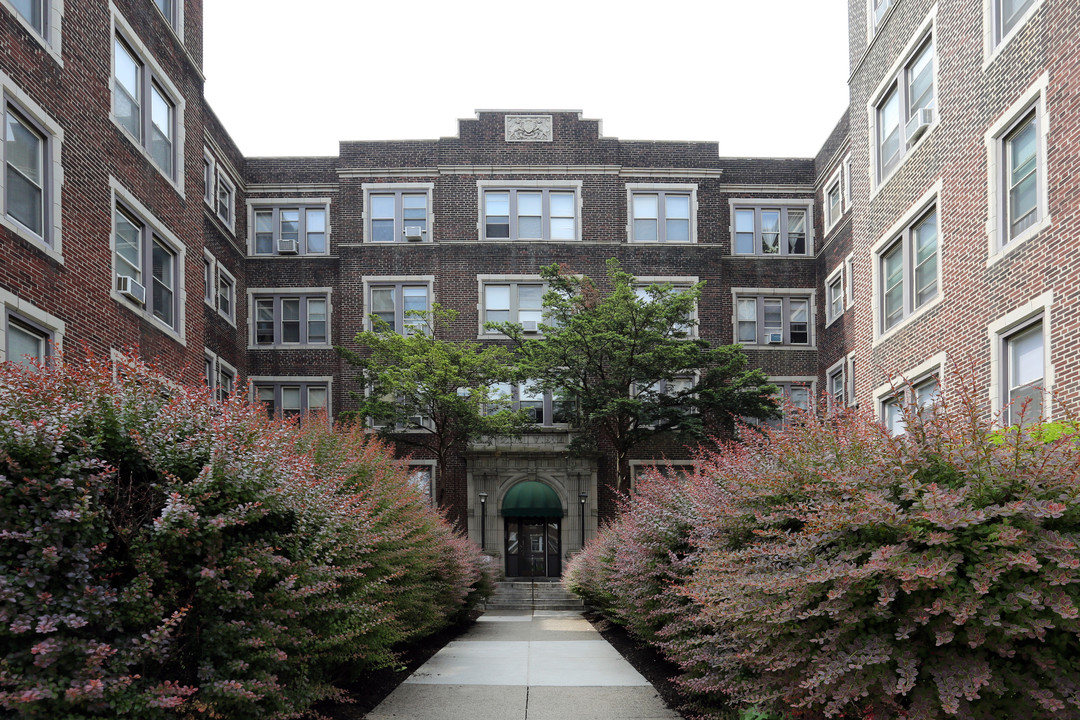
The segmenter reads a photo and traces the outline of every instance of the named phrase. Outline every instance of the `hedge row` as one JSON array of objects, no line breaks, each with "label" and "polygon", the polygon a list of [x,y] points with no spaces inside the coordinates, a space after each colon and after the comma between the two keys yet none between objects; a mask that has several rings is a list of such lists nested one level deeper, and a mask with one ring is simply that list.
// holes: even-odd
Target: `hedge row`
[{"label": "hedge row", "polygon": [[240,397],[212,403],[205,390],[174,387],[140,364],[113,365],[92,361],[28,372],[0,362],[0,705],[6,718],[294,718],[317,701],[340,695],[337,687],[352,674],[393,662],[395,646],[439,630],[466,613],[490,587],[489,571],[477,549],[457,534],[408,483],[405,471],[389,449],[353,425],[331,429],[326,422],[278,423]]},{"label": "hedge row", "polygon": [[643,483],[618,520],[602,532],[567,568],[566,585],[660,649],[683,669],[680,681],[706,715],[726,717],[730,708],[764,712],[775,718],[1079,718],[1080,710],[1080,445],[1074,425],[1063,425],[1048,433],[993,429],[974,394],[961,390],[951,404],[906,409],[907,433],[894,438],[868,414],[800,415],[781,432],[747,432],[745,441],[700,454],[698,472],[683,479],[654,476]]}]

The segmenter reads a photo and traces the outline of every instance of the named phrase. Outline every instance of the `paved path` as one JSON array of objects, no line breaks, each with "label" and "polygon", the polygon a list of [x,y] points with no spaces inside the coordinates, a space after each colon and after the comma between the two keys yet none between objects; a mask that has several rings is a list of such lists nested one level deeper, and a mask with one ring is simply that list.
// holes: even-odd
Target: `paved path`
[{"label": "paved path", "polygon": [[653,687],[577,612],[557,611],[507,611],[503,614],[484,614],[464,636],[450,643],[433,656],[366,717],[370,720],[648,720],[680,718],[679,714],[667,709]]}]

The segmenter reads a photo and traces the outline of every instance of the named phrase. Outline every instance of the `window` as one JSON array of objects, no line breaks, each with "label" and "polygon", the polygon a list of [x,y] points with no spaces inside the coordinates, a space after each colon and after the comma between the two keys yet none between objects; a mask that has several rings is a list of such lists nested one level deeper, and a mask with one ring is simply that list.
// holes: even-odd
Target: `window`
[{"label": "window", "polygon": [[415,331],[422,331],[426,326],[426,318],[411,313],[427,313],[430,309],[429,285],[409,282],[381,283],[369,285],[368,296],[368,316],[374,315],[389,325],[391,330],[407,335]]},{"label": "window", "polygon": [[218,364],[217,379],[215,391],[219,400],[224,401],[231,397],[235,391],[237,373],[235,368],[219,358],[216,363]]},{"label": "window", "polygon": [[868,24],[871,29],[871,34],[876,33],[878,27],[884,19],[894,0],[869,0],[870,4],[870,8],[871,18]]},{"label": "window", "polygon": [[208,152],[204,150],[203,164],[204,194],[204,202],[212,208],[215,203],[215,187],[214,183],[215,175],[215,164],[213,158]]},{"label": "window", "polygon": [[431,206],[432,183],[420,184],[389,185],[381,184],[364,184],[366,210],[365,217],[365,239],[369,242],[432,242],[431,227],[432,223]]},{"label": "window", "polygon": [[409,484],[413,487],[431,504],[435,504],[435,465],[434,461],[415,461],[408,464],[408,478]]},{"label": "window", "polygon": [[809,206],[791,207],[767,206],[751,207],[732,203],[734,233],[734,253],[738,255],[776,256],[785,255],[804,256],[813,251],[808,223]]},{"label": "window", "polygon": [[236,283],[234,277],[219,264],[217,267],[218,275],[217,298],[217,307],[220,314],[232,323],[235,323],[235,297]]},{"label": "window", "polygon": [[880,299],[881,314],[880,319],[881,333],[887,332],[939,295],[939,269],[938,216],[936,206],[932,208],[902,231],[898,238],[879,253]]},{"label": "window", "polygon": [[330,342],[329,323],[329,294],[295,294],[284,291],[272,294],[256,290],[252,295],[253,333],[254,347],[264,347],[288,345],[307,346],[327,346]]},{"label": "window", "polygon": [[214,282],[216,262],[213,257],[207,253],[204,253],[204,302],[215,308],[215,289]]},{"label": "window", "polygon": [[527,413],[529,421],[539,426],[567,425],[573,422],[576,404],[562,392],[544,391],[531,381],[519,384],[503,383],[495,383],[489,386],[489,400],[486,409],[489,414],[503,410],[522,411]]},{"label": "window", "polygon": [[631,192],[631,242],[694,242],[693,225],[693,193],[685,190],[661,190],[637,190]]},{"label": "window", "polygon": [[1040,3],[1035,0],[991,0],[994,44],[998,45],[1025,21],[1031,11]]},{"label": "window", "polygon": [[176,93],[165,88],[172,85],[136,52],[132,43],[119,34],[114,37],[113,56],[113,115],[116,122],[128,133],[135,143],[145,150],[155,165],[171,180],[176,178],[175,159],[178,155],[176,144],[178,133],[178,118],[182,116],[177,107]]},{"label": "window", "polygon": [[853,254],[849,254],[844,261],[844,275],[845,303],[847,307],[851,307],[854,303],[854,259]]},{"label": "window", "polygon": [[827,320],[826,325],[830,324],[843,314],[845,305],[844,282],[844,276],[843,267],[839,267],[826,279],[826,312]]},{"label": "window", "polygon": [[630,486],[629,490],[631,494],[635,493],[640,483],[654,473],[665,479],[675,479],[690,475],[695,472],[697,466],[692,460],[642,459],[632,459],[628,461],[630,473]]},{"label": "window", "polygon": [[50,345],[52,338],[51,331],[9,310],[6,320],[6,339],[5,356],[8,362],[12,362],[32,367],[36,364],[43,365],[52,352]]},{"label": "window", "polygon": [[45,133],[10,101],[5,101],[4,166],[4,199],[6,216],[30,232],[34,236],[45,240],[49,220],[46,200],[47,196],[48,145]]},{"label": "window", "polygon": [[830,411],[842,409],[845,405],[847,385],[845,375],[846,358],[835,365],[827,371],[827,387]]},{"label": "window", "polygon": [[[796,411],[807,412],[811,411],[811,403],[813,395],[814,380],[810,377],[797,380],[778,380],[770,377],[769,382],[779,388],[775,398],[783,412],[787,404]],[[764,424],[772,428],[781,428],[786,421],[785,417],[767,419]],[[748,423],[756,425],[761,422],[753,419],[745,419]]]},{"label": "window", "polygon": [[255,207],[253,211],[253,234],[251,247],[254,254],[261,255],[288,254],[326,254],[328,249],[327,222],[327,204],[307,205],[300,204],[295,206],[265,207]]},{"label": "window", "polygon": [[178,24],[177,11],[177,6],[181,0],[154,0],[155,4],[172,27],[176,28]]},{"label": "window", "polygon": [[[482,323],[516,323],[522,325],[525,332],[529,334],[539,332],[539,325],[543,320],[543,297],[546,287],[544,283],[537,281],[481,282],[483,306]],[[487,334],[499,334],[497,330],[492,330],[485,327],[481,330]]]},{"label": "window", "polygon": [[741,295],[736,297],[736,337],[738,343],[757,345],[810,345],[810,298],[804,297],[772,296],[751,296]]},{"label": "window", "polygon": [[579,239],[577,216],[577,195],[573,188],[554,188],[538,187],[497,189],[481,187],[482,238],[488,240],[501,240],[572,241]]},{"label": "window", "polygon": [[906,424],[903,415],[902,397],[898,396],[893,396],[881,402],[882,421],[890,435],[897,436],[906,432]]},{"label": "window", "polygon": [[178,330],[180,261],[178,249],[125,203],[117,202],[114,209],[114,253],[116,292],[123,300],[140,308],[147,314],[173,330]]},{"label": "window", "polygon": [[219,166],[217,175],[216,214],[229,229],[234,228],[235,199],[235,187]]},{"label": "window", "polygon": [[11,4],[16,12],[41,36],[46,37],[46,22],[48,7],[47,0],[10,0]]},{"label": "window", "polygon": [[1007,425],[1025,424],[1039,421],[1044,417],[1045,355],[1045,342],[1042,318],[1002,337],[1003,347],[1001,356],[1004,365],[1003,384],[1006,392],[1003,397],[1004,420]]},{"label": "window", "polygon": [[[666,278],[652,278],[643,276],[636,278],[640,284],[634,288],[635,294],[640,301],[648,303],[653,302],[653,295],[648,291],[650,287],[657,286],[661,287],[670,286],[672,295],[688,292],[693,284],[697,282],[697,278],[678,278],[676,283]],[[687,313],[683,322],[672,324],[671,335],[678,338],[697,337],[697,314],[696,306]]]},{"label": "window", "polygon": [[907,432],[905,412],[914,412],[918,409],[927,410],[937,404],[940,398],[940,367],[929,374],[925,375],[910,383],[905,383],[898,389],[890,388],[887,396],[880,401],[880,412],[881,420],[891,435],[896,436]]},{"label": "window", "polygon": [[845,159],[825,184],[823,193],[825,230],[827,233],[838,224],[844,212],[848,209],[849,203],[845,187],[845,180],[847,176],[847,159]]},{"label": "window", "polygon": [[914,145],[936,119],[935,84],[935,49],[933,35],[928,35],[920,42],[915,50],[888,81],[886,88],[881,94],[874,111],[876,137],[877,175],[879,182],[887,177],[902,161]]},{"label": "window", "polygon": [[271,416],[296,417],[311,412],[328,412],[329,389],[327,381],[311,382],[286,381],[278,382],[253,382],[255,395],[264,405]]}]

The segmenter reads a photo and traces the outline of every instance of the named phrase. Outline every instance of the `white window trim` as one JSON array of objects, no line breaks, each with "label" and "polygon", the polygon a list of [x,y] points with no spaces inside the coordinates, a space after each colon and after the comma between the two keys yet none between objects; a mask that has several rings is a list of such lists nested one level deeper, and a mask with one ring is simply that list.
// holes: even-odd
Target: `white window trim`
[{"label": "white window trim", "polygon": [[[988,208],[986,228],[988,243],[987,268],[999,262],[1027,241],[1038,235],[1052,223],[1049,208],[1049,192],[1048,143],[1050,118],[1047,108],[1048,73],[1044,72],[999,118],[985,133],[984,140],[987,150],[987,168]],[[1033,109],[1037,112],[1039,126],[1038,149],[1039,173],[1037,179],[1037,204],[1039,219],[1018,236],[1003,244],[1004,206],[1003,170],[1005,162],[1004,153],[1004,136],[1013,124]]]},{"label": "white window trim", "polygon": [[[690,245],[698,243],[698,185],[694,183],[625,183],[625,188],[627,195],[627,219],[626,236],[628,244],[647,245]],[[689,195],[689,242],[671,241],[635,241],[633,234],[633,198],[635,194],[647,194],[651,192],[660,192]]]},{"label": "white window trim", "polygon": [[[247,330],[248,338],[247,350],[279,351],[298,350],[333,350],[332,316],[333,312],[333,287],[290,287],[284,288],[262,287],[256,288],[248,287],[246,290],[248,326]],[[327,343],[321,344],[303,344],[299,343],[279,344],[255,344],[256,315],[254,306],[256,297],[268,295],[313,296],[323,296],[326,300]]]},{"label": "white window trim", "polygon": [[369,310],[370,306],[370,291],[373,286],[402,283],[419,285],[426,284],[428,291],[428,307],[430,311],[436,301],[434,289],[435,275],[396,275],[394,276],[362,276],[362,283],[363,295],[362,299],[363,315],[363,330],[368,331],[372,330]]},{"label": "white window trim", "polygon": [[[246,201],[247,233],[247,256],[251,258],[268,259],[266,258],[292,259],[308,257],[331,257],[331,215],[330,211],[331,197],[286,197],[276,198],[248,197]],[[308,253],[293,255],[282,255],[276,251],[270,254],[256,254],[255,249],[255,212],[259,210],[280,209],[283,208],[324,209],[326,213],[326,229],[325,229],[327,253]],[[275,244],[278,238],[279,229],[275,228]],[[368,223],[368,215],[365,211],[365,223]],[[392,243],[374,243],[389,246]],[[367,201],[367,194],[365,190],[365,204]],[[365,229],[365,238],[369,235]]]},{"label": "white window trim", "polygon": [[1004,361],[1001,350],[1004,338],[1036,317],[1041,316],[1044,342],[1044,384],[1043,421],[1050,421],[1053,417],[1053,408],[1054,366],[1052,360],[1053,335],[1052,330],[1052,310],[1054,298],[1053,290],[1048,290],[988,324],[988,335],[990,342],[990,370],[989,397],[995,422],[999,427],[1004,426],[1002,411],[1006,404],[1006,398],[1002,393],[1008,389],[1002,387]]},{"label": "white window trim", "polygon": [[[943,268],[946,255],[944,239],[947,235],[942,206],[943,181],[939,178],[931,189],[922,195],[887,232],[881,235],[871,248],[870,255],[872,259],[872,288],[871,305],[874,332],[871,347],[876,347],[898,333],[941,303],[945,296],[945,289]],[[892,244],[902,232],[918,219],[920,215],[928,210],[931,205],[935,205],[938,222],[938,246],[937,277],[938,291],[936,297],[914,310],[886,332],[882,332],[881,302],[880,293],[881,283],[880,254]],[[905,267],[905,278],[908,271]]]},{"label": "white window trim", "polygon": [[[477,180],[477,239],[484,243],[540,243],[551,244],[581,242],[583,235],[583,215],[582,180],[537,180],[516,179],[512,180]],[[504,239],[502,238],[486,239],[484,196],[486,190],[503,190],[538,189],[573,191],[575,196],[575,237],[571,240]]]},{"label": "white window trim", "polygon": [[249,376],[247,384],[249,401],[254,402],[258,399],[256,384],[298,384],[302,383],[325,384],[327,389],[327,402],[326,411],[328,419],[332,422],[333,414],[333,376],[282,376],[278,375],[268,376]]},{"label": "white window trim", "polygon": [[738,333],[738,300],[740,296],[760,296],[804,298],[808,300],[808,331],[811,342],[805,345],[795,344],[766,345],[746,343],[739,343],[744,349],[759,350],[800,351],[817,350],[818,334],[816,328],[816,300],[817,294],[815,288],[762,288],[732,287],[730,291],[732,295],[732,311],[731,320],[733,332],[733,342],[737,343]]},{"label": "white window trim", "polygon": [[[840,222],[847,213],[849,205],[846,201],[845,185],[843,179],[843,162],[834,171],[823,186],[822,197],[822,206],[825,226],[824,233],[826,237]],[[831,210],[829,202],[830,189],[836,184],[839,193],[840,205],[839,213],[835,218],[831,216]]]},{"label": "white window trim", "polygon": [[209,287],[204,289],[203,300],[206,305],[215,310],[217,309],[217,284],[216,280],[217,274],[217,261],[214,255],[208,250],[204,249],[203,254],[205,260],[210,264],[210,280]]},{"label": "white window trim", "polygon": [[843,176],[843,187],[842,192],[845,211],[850,210],[852,203],[851,199],[852,197],[851,185],[852,173],[852,158],[849,152],[844,158],[842,162]]},{"label": "white window trim", "polygon": [[982,68],[984,72],[1010,44],[1015,37],[1022,32],[1033,16],[1043,4],[1044,0],[1035,0],[1032,5],[1021,17],[1013,28],[999,42],[995,42],[995,0],[983,0],[983,23],[984,47]]},{"label": "white window trim", "polygon": [[[435,217],[433,203],[434,183],[362,183],[363,201],[363,244],[386,246],[399,244],[412,245],[429,245],[434,243],[434,229]],[[419,242],[376,242],[372,239],[370,195],[375,194],[395,192],[400,192],[419,194],[426,193],[428,213],[427,220],[427,237]],[[328,251],[329,249],[330,219],[328,211],[327,221]],[[258,199],[257,204],[269,204],[269,200]],[[252,231],[252,244],[254,240],[254,235]],[[254,251],[253,243],[250,251]],[[329,198],[325,201],[329,205]]]},{"label": "white window trim", "polygon": [[[816,260],[814,209],[814,201],[796,198],[742,198],[729,198],[729,224],[728,229],[730,241],[729,250],[729,257],[745,259],[765,259],[772,260],[778,258],[789,260],[807,259]],[[775,208],[786,209],[803,209],[807,212],[806,221],[806,253],[801,255],[780,253],[767,255],[756,252],[752,254],[735,254],[735,208],[771,209]],[[755,237],[758,229],[755,228]]]},{"label": "white window trim", "polygon": [[884,407],[887,402],[897,396],[897,392],[902,392],[907,385],[915,385],[928,378],[932,375],[936,375],[939,383],[939,393],[943,393],[946,385],[946,369],[947,355],[946,351],[941,351],[915,366],[902,373],[893,376],[886,382],[881,384],[873,391],[875,416],[883,423],[886,419],[884,413]]},{"label": "white window trim", "polygon": [[216,161],[214,156],[207,147],[203,147],[204,169],[207,162],[209,166],[210,178],[209,188],[205,188],[205,174],[204,177],[204,204],[216,212],[215,206],[216,202]]},{"label": "white window trim", "polygon": [[[850,405],[851,401],[849,395],[848,358],[845,356],[840,359],[827,368],[824,374],[825,388],[825,392],[827,396],[827,409],[831,412],[837,409],[841,409]],[[844,395],[843,403],[840,408],[836,408],[832,393],[831,378],[839,372]]]},{"label": "white window trim", "polygon": [[227,362],[219,354],[216,358],[216,365],[214,373],[214,398],[221,401],[220,392],[220,378],[223,370],[232,375],[233,381],[233,396],[241,391],[239,379],[239,374],[236,367]]},{"label": "white window trim", "polygon": [[[218,166],[215,169],[216,181],[214,185],[215,193],[213,210],[215,215],[230,232],[235,235],[236,208],[237,202],[237,184],[233,182],[228,173]],[[223,183],[228,188],[230,197],[231,198],[228,219],[221,217],[218,201],[220,193],[220,187]]]},{"label": "white window trim", "polygon": [[[47,178],[52,186],[46,189],[45,200],[50,206],[43,208],[49,225],[43,228],[43,236],[38,236],[0,210],[0,224],[60,264],[64,264],[62,240],[62,205],[61,198],[64,181],[64,172],[62,162],[62,147],[64,140],[64,130],[46,112],[12,81],[8,75],[0,71],[0,93],[10,96],[20,111],[25,113],[45,130]],[[6,172],[0,172],[0,197],[3,197]]]},{"label": "white window trim", "polygon": [[[830,326],[843,315],[846,308],[847,286],[845,280],[845,262],[836,267],[826,278],[824,286],[825,314],[826,319],[825,326],[826,328]],[[841,308],[839,313],[835,315],[832,314],[832,307],[830,295],[830,287],[839,277],[840,283]]]},{"label": "white window trim", "polygon": [[[940,124],[941,118],[940,85],[940,56],[939,27],[937,21],[938,6],[935,2],[881,82],[870,95],[866,108],[870,138],[870,197],[871,201],[883,189],[933,133]],[[910,62],[929,34],[933,34],[934,56],[933,81],[935,110],[933,122],[911,147],[907,147],[904,135],[907,119],[900,119],[901,145],[903,154],[899,161],[882,177],[878,178],[879,159],[877,110],[886,93],[893,85],[902,68]]]},{"label": "white window trim", "polygon": [[866,10],[867,44],[872,44],[874,40],[880,33],[880,29],[888,22],[900,0],[891,0],[889,8],[886,11],[880,22],[875,22],[874,13],[873,0],[866,0]]},{"label": "white window trim", "polygon": [[639,475],[653,468],[663,472],[665,468],[678,467],[683,467],[690,468],[691,472],[696,471],[700,464],[698,461],[687,459],[629,459],[628,462],[630,474],[630,485],[629,490],[631,494],[635,491]]},{"label": "white window trim", "polygon": [[846,366],[846,389],[848,406],[858,409],[859,405],[856,392],[855,366],[856,352],[853,351],[848,353],[845,358]]},{"label": "white window trim", "polygon": [[208,379],[204,377],[204,382],[209,380],[206,387],[216,399],[216,390],[218,379],[218,371],[217,369],[218,355],[208,348],[204,346],[204,360],[210,362],[211,366],[211,377]]},{"label": "white window trim", "polygon": [[[114,2],[110,1],[111,21],[109,46],[110,50],[109,93],[109,118],[122,134],[145,157],[152,167],[174,187],[181,197],[185,198],[185,180],[187,172],[185,149],[186,107],[186,100],[129,23],[119,11]],[[137,55],[137,59],[151,68],[155,79],[160,83],[175,105],[176,136],[173,151],[173,167],[175,177],[171,177],[154,160],[149,149],[140,141],[133,137],[130,133],[115,116],[115,103],[113,98],[116,91],[114,78],[116,63],[114,38],[120,36]],[[144,103],[150,101],[144,98]]]},{"label": "white window trim", "polygon": [[0,0],[0,5],[8,9],[15,18],[52,58],[60,67],[64,66],[62,55],[62,30],[64,10],[64,0],[48,0],[45,4],[45,12],[47,16],[44,20],[47,37],[39,33],[14,7],[10,0]]},{"label": "white window trim", "polygon": [[[110,214],[110,234],[109,238],[110,258],[110,296],[120,304],[149,321],[157,328],[181,345],[186,347],[186,325],[187,283],[186,278],[187,246],[173,233],[146,207],[114,177],[110,175],[109,182],[111,193],[109,210]],[[175,293],[176,301],[176,329],[170,327],[143,307],[118,292],[116,288],[116,261],[115,243],[116,223],[115,218],[118,201],[127,206],[175,251],[177,272]],[[147,292],[151,292],[151,285],[147,283]]]},{"label": "white window trim", "polygon": [[845,309],[853,307],[855,302],[854,285],[854,253],[849,253],[844,260],[844,271]]},{"label": "white window trim", "polygon": [[430,480],[429,495],[429,501],[432,506],[438,506],[437,498],[437,460],[431,459],[419,459],[411,458],[403,463],[406,471],[410,476],[414,467],[424,467],[428,469]]},{"label": "white window trim", "polygon": [[[229,322],[232,327],[236,328],[236,314],[238,299],[238,285],[235,276],[219,263],[216,263],[217,274],[217,281],[215,284],[215,303],[214,307],[219,315]],[[218,296],[219,295],[218,288],[220,284],[221,275],[223,275],[231,282],[232,288],[231,314],[227,314],[221,311]]]},{"label": "white window trim", "polygon": [[[478,340],[506,339],[506,334],[486,332],[484,326],[484,320],[485,300],[484,289],[487,284],[539,284],[548,285],[547,281],[537,274],[524,274],[520,275],[502,274],[477,274],[478,293],[477,298]],[[539,338],[543,337],[543,333],[539,332],[533,336]]]},{"label": "white window trim", "polygon": [[165,21],[170,30],[180,43],[184,45],[184,12],[185,0],[174,0],[175,24],[167,17],[162,13],[156,2],[152,3],[155,9],[158,13]]},{"label": "white window trim", "polygon": [[[0,288],[0,311],[5,311],[0,317],[2,321],[8,310],[22,316],[52,333],[52,352],[57,353],[62,351],[66,325],[65,321],[41,309],[32,303]],[[7,341],[7,327],[6,322],[0,322],[0,362],[6,361]]]},{"label": "white window trim", "polygon": [[[674,292],[685,292],[700,281],[699,276],[635,276],[634,288],[670,284]],[[684,339],[695,339],[699,337],[699,300],[695,302],[689,318],[695,323]]]}]

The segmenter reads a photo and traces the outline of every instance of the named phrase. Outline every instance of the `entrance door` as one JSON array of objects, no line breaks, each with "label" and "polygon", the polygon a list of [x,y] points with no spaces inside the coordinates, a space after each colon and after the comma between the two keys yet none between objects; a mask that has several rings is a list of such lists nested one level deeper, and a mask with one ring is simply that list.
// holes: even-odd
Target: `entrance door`
[{"label": "entrance door", "polygon": [[560,542],[560,532],[561,520],[557,518],[514,518],[506,520],[506,573],[508,577],[559,577],[561,573]]}]

